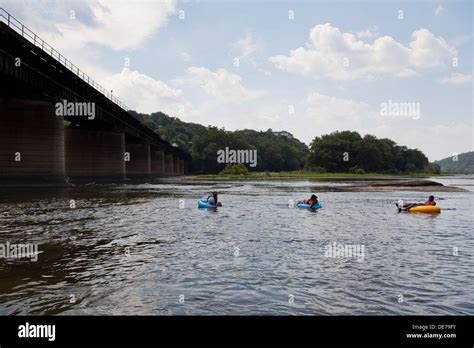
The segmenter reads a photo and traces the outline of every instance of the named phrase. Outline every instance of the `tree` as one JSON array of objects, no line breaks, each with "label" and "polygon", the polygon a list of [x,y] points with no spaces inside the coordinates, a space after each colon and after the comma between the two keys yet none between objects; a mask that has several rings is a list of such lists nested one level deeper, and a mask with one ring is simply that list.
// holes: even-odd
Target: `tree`
[{"label": "tree", "polygon": [[336,132],[320,137],[315,137],[310,146],[310,152],[307,158],[305,168],[310,168],[321,167],[330,172],[355,172],[359,173],[368,172],[417,172],[429,169],[429,163],[427,158],[422,152],[417,149],[409,149],[404,146],[397,146],[396,143],[389,139],[378,139],[372,135],[367,135],[362,138],[357,132],[345,131],[341,132]]},{"label": "tree", "polygon": [[324,167],[329,172],[348,172],[349,168],[353,166],[356,152],[353,146],[353,144],[361,141],[361,136],[356,132],[345,131],[341,132],[334,132],[330,134],[314,138],[310,146],[310,152],[307,163],[310,167],[319,166]]}]

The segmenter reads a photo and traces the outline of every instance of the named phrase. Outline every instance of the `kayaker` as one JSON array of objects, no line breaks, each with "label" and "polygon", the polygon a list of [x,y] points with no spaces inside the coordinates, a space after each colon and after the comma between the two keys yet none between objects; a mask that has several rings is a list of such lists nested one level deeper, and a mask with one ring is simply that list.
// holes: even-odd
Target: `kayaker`
[{"label": "kayaker", "polygon": [[218,203],[218,196],[217,192],[212,192],[212,193],[207,199],[207,203],[211,205],[217,205]]}]

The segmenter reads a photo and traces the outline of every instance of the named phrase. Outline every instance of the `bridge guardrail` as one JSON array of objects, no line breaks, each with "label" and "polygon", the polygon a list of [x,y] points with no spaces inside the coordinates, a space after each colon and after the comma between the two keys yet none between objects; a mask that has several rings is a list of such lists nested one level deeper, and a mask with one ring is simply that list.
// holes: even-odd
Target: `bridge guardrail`
[{"label": "bridge guardrail", "polygon": [[111,101],[126,111],[132,110],[128,106],[117,98],[109,91],[108,91],[67,59],[45,41],[39,37],[31,30],[24,25],[4,9],[0,7],[0,20],[35,46],[41,48],[46,53],[61,63],[68,69],[92,87],[101,93]]}]

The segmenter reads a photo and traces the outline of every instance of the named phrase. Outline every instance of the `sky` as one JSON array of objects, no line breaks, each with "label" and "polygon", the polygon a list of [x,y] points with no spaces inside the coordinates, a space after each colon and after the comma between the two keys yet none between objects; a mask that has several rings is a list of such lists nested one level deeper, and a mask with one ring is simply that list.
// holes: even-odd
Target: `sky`
[{"label": "sky", "polygon": [[431,161],[473,150],[473,1],[162,1],[87,0],[77,1],[0,0],[0,6],[36,33],[131,108],[144,113],[161,111],[186,121],[221,127],[228,129],[286,130],[308,145],[314,137],[335,131],[350,130],[395,140],[398,144],[422,150]]}]

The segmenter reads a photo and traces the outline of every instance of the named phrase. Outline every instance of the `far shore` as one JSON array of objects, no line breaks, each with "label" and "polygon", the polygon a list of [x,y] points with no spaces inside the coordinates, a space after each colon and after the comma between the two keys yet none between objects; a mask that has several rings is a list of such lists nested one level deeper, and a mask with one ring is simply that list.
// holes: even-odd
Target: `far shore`
[{"label": "far shore", "polygon": [[440,177],[446,177],[454,175],[452,174],[417,173],[406,174],[406,173],[401,174],[371,173],[360,174],[350,173],[316,173],[300,171],[295,171],[293,172],[251,172],[245,175],[219,174],[206,174],[192,175],[191,179],[202,179],[231,180],[240,179],[244,180],[249,179],[253,180],[256,179],[266,179],[264,180],[272,179],[293,178],[312,179],[310,178],[321,179],[378,179],[382,180],[389,179],[406,179],[417,178]]},{"label": "far shore", "polygon": [[307,179],[305,180],[317,179],[317,181],[342,180],[356,181],[356,183],[345,185],[335,185],[316,184],[311,186],[315,191],[352,192],[369,192],[392,191],[438,192],[467,192],[468,190],[459,187],[451,186],[445,186],[437,181],[427,180],[427,178],[446,177],[452,176],[452,174],[438,174],[426,173],[404,174],[386,174],[370,173],[364,174],[342,173],[317,173],[295,172],[265,173],[250,173],[246,175],[197,175],[191,176],[191,179],[204,180],[230,181],[235,180],[256,180]]}]

